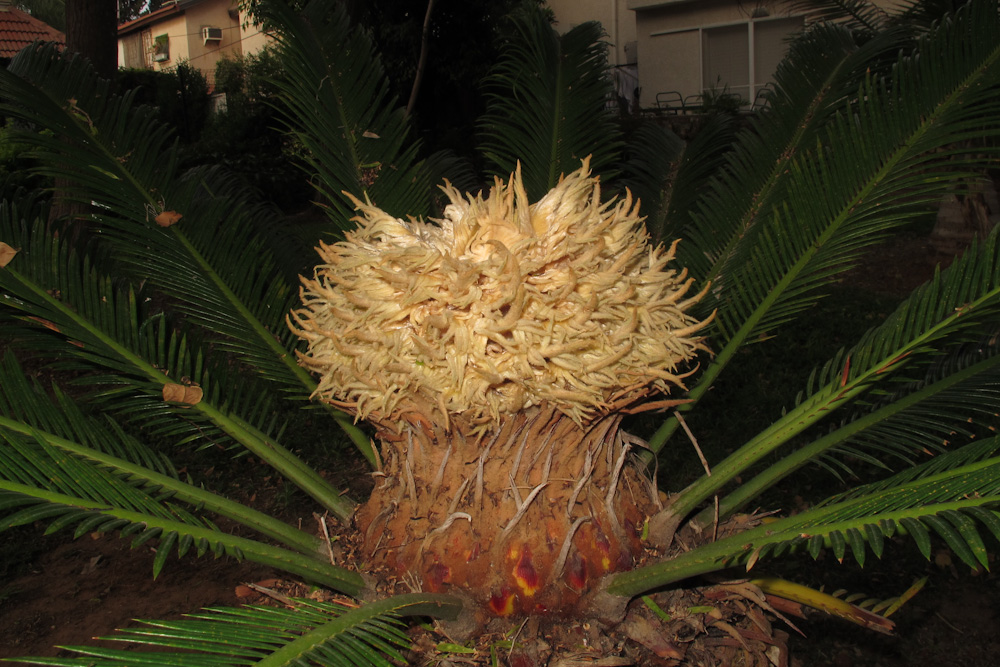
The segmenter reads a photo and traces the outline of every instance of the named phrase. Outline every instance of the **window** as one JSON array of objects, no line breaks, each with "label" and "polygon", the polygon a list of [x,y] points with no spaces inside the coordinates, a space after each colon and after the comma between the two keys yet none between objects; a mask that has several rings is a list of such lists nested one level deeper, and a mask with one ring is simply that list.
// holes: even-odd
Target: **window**
[{"label": "window", "polygon": [[153,40],[152,51],[152,62],[162,62],[169,61],[170,57],[169,50],[169,37],[166,33],[158,36]]},{"label": "window", "polygon": [[737,95],[744,100],[750,100],[750,42],[749,23],[740,24],[703,30],[702,59],[702,91],[726,92]]},{"label": "window", "polygon": [[753,103],[757,94],[772,80],[777,66],[786,53],[788,38],[802,28],[802,18],[768,19],[702,29],[702,90],[737,95],[747,104]]},{"label": "window", "polygon": [[141,32],[134,32],[122,38],[123,52],[123,60],[122,64],[125,68],[134,69],[143,69],[147,67],[144,54]]}]

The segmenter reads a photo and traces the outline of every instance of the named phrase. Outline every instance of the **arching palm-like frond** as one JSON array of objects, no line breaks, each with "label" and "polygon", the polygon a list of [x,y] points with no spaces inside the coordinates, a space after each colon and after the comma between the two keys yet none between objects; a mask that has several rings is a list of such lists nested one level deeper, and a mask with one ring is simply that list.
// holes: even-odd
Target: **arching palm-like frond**
[{"label": "arching palm-like frond", "polygon": [[848,548],[862,566],[868,549],[881,558],[886,540],[897,534],[910,535],[926,558],[930,556],[930,535],[935,532],[970,568],[987,567],[986,549],[980,534],[981,527],[1000,540],[1000,459],[995,454],[1000,445],[1000,438],[991,438],[966,447],[870,487],[861,487],[848,495],[833,498],[797,515],[777,520],[717,541],[662,563],[612,577],[608,590],[615,595],[634,594],[689,577],[741,563],[749,570],[758,560],[803,548],[815,557],[823,547],[830,548],[837,559],[842,561]]},{"label": "arching palm-like frond", "polygon": [[644,123],[633,132],[625,146],[620,186],[627,189],[640,203],[640,210],[646,217],[646,227],[654,237],[665,242],[671,238],[664,228],[667,208],[666,203],[670,199],[671,187],[677,170],[676,166],[688,155],[684,141],[670,130],[654,123]]},{"label": "arching palm-like frond", "polygon": [[238,608],[209,608],[179,621],[144,621],[142,626],[122,630],[117,634],[103,639],[166,649],[146,654],[138,651],[75,646],[66,648],[82,655],[74,658],[22,658],[28,664],[74,667],[110,667],[140,663],[182,667],[236,667],[241,666],[274,667],[293,664],[338,667],[389,666],[391,661],[405,662],[399,650],[410,644],[399,617],[418,615],[454,619],[460,611],[455,600],[447,596],[428,594],[408,594],[354,608],[332,603],[301,599],[291,599],[292,609],[279,609],[261,606]]},{"label": "arching palm-like frond", "polygon": [[367,32],[350,24],[343,5],[318,0],[307,3],[300,15],[283,2],[262,4],[261,16],[279,43],[278,58],[287,75],[276,83],[281,93],[279,110],[288,129],[305,150],[304,164],[329,209],[335,232],[349,227],[354,213],[354,203],[345,194],[376,202],[384,210],[399,217],[425,215],[430,212],[430,185],[424,168],[417,158],[418,143],[412,138],[404,110],[390,97],[388,82]]},{"label": "arching palm-like frond", "polygon": [[[964,403],[962,411],[932,411],[935,400],[951,400],[954,391],[965,391],[979,383],[995,384],[997,376],[996,341],[981,343],[982,332],[1000,328],[1000,236],[994,234],[982,248],[968,253],[946,271],[915,292],[881,325],[872,330],[848,352],[839,354],[813,374],[797,405],[787,411],[785,415],[713,468],[712,476],[701,479],[685,491],[670,510],[681,516],[722,487],[726,481],[785,444],[807,428],[830,416],[834,411],[869,397],[888,379],[915,383],[889,401],[873,405],[853,422],[812,443],[743,484],[723,501],[723,516],[755,496],[805,462],[822,455],[831,448],[862,437],[868,428],[892,428],[892,420],[906,410],[920,410],[921,419],[933,421],[939,429],[954,429],[956,421],[972,417],[992,401],[993,392],[977,392],[975,400]],[[960,367],[953,366],[946,376],[934,379],[936,364],[948,363],[957,352],[963,356]],[[976,343],[971,349],[954,350],[969,341]],[[905,417],[901,429],[913,422]]]},{"label": "arching palm-like frond", "polygon": [[[154,564],[154,577],[175,550],[180,557],[193,548],[200,556],[209,551],[267,564],[355,595],[365,586],[360,576],[326,563],[319,540],[259,512],[178,479],[170,466],[160,473],[144,464],[160,457],[109,421],[90,419],[57,392],[55,402],[38,387],[30,385],[11,355],[7,357],[0,371],[0,484],[1,530],[37,521],[49,521],[48,533],[74,525],[75,538],[90,532],[120,531],[123,536],[133,536],[133,547],[155,538],[160,540]],[[283,545],[278,547],[224,533],[211,522],[206,511],[231,519]]]},{"label": "arching palm-like frond", "polygon": [[[117,497],[115,486],[123,481],[131,486],[139,485],[156,503],[168,499],[220,515],[248,525],[258,532],[306,554],[312,554],[320,548],[317,540],[255,511],[179,480],[169,459],[160,452],[146,446],[125,431],[112,419],[95,419],[87,415],[56,386],[50,388],[53,394],[52,399],[36,384],[30,383],[13,355],[7,354],[0,368],[0,430],[19,443],[16,457],[13,448],[0,467],[0,478],[25,484],[34,484],[38,489],[61,492],[75,488],[59,486],[64,473],[58,470],[64,463],[85,470],[93,466],[96,475],[112,474],[105,485],[99,484],[88,493],[104,493],[100,496],[84,494],[86,500]],[[49,470],[50,476],[25,473],[40,467]],[[163,516],[172,516],[172,511],[164,513],[156,506],[150,510]],[[66,478],[72,482],[80,477],[72,474]],[[61,457],[58,464],[52,457],[58,452]],[[124,509],[142,509],[133,503]]]},{"label": "arching palm-like frond", "polygon": [[[757,337],[771,333],[815,302],[824,286],[849,267],[860,251],[920,212],[970,171],[958,147],[966,138],[994,136],[999,132],[996,87],[1000,79],[1000,24],[994,7],[979,2],[944,23],[922,40],[917,51],[902,55],[889,78],[870,77],[849,97],[837,72],[858,70],[852,52],[834,63],[814,85],[815,100],[800,107],[800,122],[781,121],[784,126],[799,128],[791,142],[766,131],[770,113],[763,114],[761,135],[767,142],[748,136],[734,152],[727,178],[729,193],[718,189],[706,198],[690,229],[693,242],[686,243],[685,260],[702,267],[695,249],[701,249],[712,265],[702,273],[713,281],[712,297],[701,304],[717,310],[715,337],[719,350],[690,394],[697,399],[707,390],[738,348]],[[658,450],[677,424],[671,420],[650,442]],[[782,96],[780,84],[772,113],[784,114]],[[756,162],[756,147],[765,155],[779,157],[765,165]],[[949,54],[941,59],[921,57],[923,53]],[[836,103],[827,105],[822,91],[829,91]]]},{"label": "arching palm-like frond", "polygon": [[888,13],[882,8],[870,0],[785,0],[791,12],[802,13],[807,16],[810,21],[845,21],[848,26],[856,30],[860,30],[870,33],[875,33],[885,28],[890,19]]},{"label": "arching palm-like frond", "polygon": [[[268,461],[338,516],[348,517],[353,506],[317,473],[285,449],[266,432],[272,417],[259,409],[269,403],[266,388],[232,375],[223,356],[207,362],[201,351],[191,350],[183,333],[171,328],[163,316],[150,319],[140,299],[128,288],[119,288],[89,265],[87,256],[80,260],[54,235],[47,235],[40,220],[30,224],[11,217],[7,208],[0,217],[0,233],[5,243],[21,250],[0,273],[0,287],[7,296],[6,303],[29,328],[22,335],[45,337],[33,346],[39,352],[60,353],[99,373],[88,380],[111,388],[104,391],[118,413],[141,414],[146,426],[178,438],[223,434]],[[183,377],[200,386],[198,400],[170,400],[169,387],[182,387]],[[230,378],[216,387],[216,378]]]},{"label": "arching palm-like frond", "polygon": [[582,159],[591,156],[591,169],[609,179],[617,159],[615,153],[620,146],[619,134],[610,114],[603,107],[611,92],[611,83],[607,75],[606,46],[599,40],[603,33],[599,23],[584,23],[559,37],[543,13],[538,10],[516,20],[517,38],[510,46],[510,50],[487,80],[488,111],[479,123],[483,138],[482,151],[490,163],[488,172],[504,179],[520,165],[524,185],[530,201],[536,201],[557,183],[560,175],[576,169]]},{"label": "arching palm-like frond", "polygon": [[[82,58],[62,58],[53,46],[38,46],[21,52],[8,71],[0,73],[0,88],[11,101],[3,106],[7,114],[55,133],[24,132],[23,141],[35,146],[41,173],[67,180],[64,195],[89,205],[118,266],[137,281],[149,282],[175,299],[172,304],[221,348],[235,354],[255,373],[289,393],[311,394],[316,383],[297,363],[292,349],[295,343],[283,320],[296,296],[294,264],[275,231],[277,212],[250,202],[247,189],[209,169],[179,174],[177,148],[169,142],[169,132],[148,110],[134,108],[131,95],[115,96]],[[372,458],[368,438],[341,412],[330,411],[361,452]]]},{"label": "arching palm-like frond", "polygon": [[[723,167],[729,150],[733,144],[736,133],[736,123],[734,118],[727,114],[715,114],[708,117],[696,135],[686,144],[669,169],[660,175],[668,181],[659,185],[663,192],[662,197],[654,206],[644,207],[647,218],[646,225],[651,234],[663,242],[682,237],[683,232],[691,222],[693,212],[700,199],[711,185],[711,177]],[[639,132],[633,141],[641,141],[645,138]]]}]

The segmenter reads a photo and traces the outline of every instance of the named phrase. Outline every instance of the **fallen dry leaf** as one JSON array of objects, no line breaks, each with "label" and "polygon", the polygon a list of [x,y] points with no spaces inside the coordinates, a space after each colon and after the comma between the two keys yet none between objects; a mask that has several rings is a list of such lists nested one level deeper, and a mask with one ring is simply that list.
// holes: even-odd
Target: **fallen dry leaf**
[{"label": "fallen dry leaf", "polygon": [[246,585],[240,584],[235,587],[235,596],[240,599],[244,599],[256,595],[256,593],[253,589]]},{"label": "fallen dry leaf", "polygon": [[3,242],[0,242],[0,268],[4,267],[11,261],[18,251],[9,245]]},{"label": "fallen dry leaf", "polygon": [[623,625],[625,631],[629,638],[641,644],[661,658],[677,661],[683,660],[684,654],[675,644],[665,639],[663,627],[657,627],[644,617],[631,614]]},{"label": "fallen dry leaf", "polygon": [[164,210],[155,217],[156,224],[162,227],[169,227],[179,221],[184,216],[176,211],[168,211]]},{"label": "fallen dry leaf", "polygon": [[196,405],[202,400],[203,392],[200,387],[172,383],[164,384],[163,391],[163,400],[167,402],[179,403],[191,406]]}]

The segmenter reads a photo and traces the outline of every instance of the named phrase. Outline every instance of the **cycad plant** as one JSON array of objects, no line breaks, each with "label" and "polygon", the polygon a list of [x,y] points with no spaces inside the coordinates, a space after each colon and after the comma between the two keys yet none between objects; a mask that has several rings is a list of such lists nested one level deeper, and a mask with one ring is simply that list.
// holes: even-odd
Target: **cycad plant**
[{"label": "cycad plant", "polygon": [[[738,352],[803,314],[862,251],[964,182],[1000,133],[1000,18],[995,0],[975,0],[925,31],[914,44],[889,30],[859,40],[842,26],[817,25],[790,46],[768,108],[737,133],[730,122],[714,121],[687,147],[654,126],[623,142],[603,108],[607,87],[599,27],[589,23],[559,37],[539,14],[520,18],[514,47],[487,84],[493,107],[480,124],[492,187],[468,195],[449,185],[438,200],[433,182],[471,182],[459,160],[423,151],[412,139],[369,42],[332,3],[314,2],[297,14],[280,2],[263,5],[261,19],[275,32],[288,76],[281,83],[286,123],[331,220],[317,259],[271,209],[217,169],[181,170],[169,131],[76,59],[43,45],[24,51],[0,77],[3,112],[20,124],[42,175],[58,177],[90,212],[87,234],[47,226],[44,207],[26,193],[9,192],[0,217],[0,293],[8,353],[0,370],[0,504],[4,528],[43,521],[49,531],[116,532],[138,544],[158,539],[154,575],[175,553],[250,559],[355,600],[349,606],[296,599],[289,608],[215,609],[122,631],[118,639],[160,648],[154,653],[73,646],[79,657],[24,660],[59,665],[175,664],[180,665],[387,664],[410,644],[403,615],[436,618],[431,628],[485,660],[543,664],[616,653],[619,661],[718,664],[781,659],[781,640],[770,624],[791,598],[884,630],[886,608],[871,611],[771,578],[747,580],[746,571],[789,552],[830,550],[838,559],[880,557],[903,535],[928,555],[936,535],[972,568],[987,566],[986,533],[1000,537],[1000,439],[975,438],[968,424],[996,413],[1000,308],[1000,247],[993,235],[913,294],[885,322],[805,376],[795,404],[684,488],[655,462],[660,451],[702,453],[685,420]],[[305,492],[334,523],[313,535],[181,478],[171,455],[209,444],[251,453]],[[900,465],[903,469],[791,515],[746,513],[762,493],[811,462],[845,466],[846,461]],[[333,442],[342,431],[370,465],[376,488],[368,499],[348,499],[286,440],[303,408]],[[71,391],[26,380],[16,361],[27,356],[50,362],[75,384]],[[655,411],[665,417],[648,442],[622,430],[626,414]],[[219,517],[257,534],[239,538],[219,527]],[[986,147],[974,158],[958,147],[974,137]],[[894,53],[892,67],[868,67]]]}]

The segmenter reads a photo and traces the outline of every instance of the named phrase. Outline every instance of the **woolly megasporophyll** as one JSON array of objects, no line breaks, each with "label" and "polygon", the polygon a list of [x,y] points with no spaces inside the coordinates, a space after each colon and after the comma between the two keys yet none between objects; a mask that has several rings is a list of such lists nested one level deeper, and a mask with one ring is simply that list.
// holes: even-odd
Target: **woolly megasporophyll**
[{"label": "woolly megasporophyll", "polygon": [[423,590],[452,592],[474,598],[485,616],[571,612],[606,573],[631,569],[641,554],[642,525],[660,504],[655,487],[633,455],[644,443],[619,428],[624,414],[678,404],[670,392],[682,387],[693,357],[705,349],[697,332],[705,326],[685,312],[701,295],[691,293],[692,279],[669,267],[675,248],[652,247],[630,196],[602,204],[599,185],[585,163],[536,203],[529,204],[517,172],[506,185],[498,180],[486,198],[443,189],[450,201],[440,221],[397,220],[370,204],[358,202],[358,227],[341,242],[319,247],[322,262],[302,289],[303,307],[291,314],[292,327],[309,345],[300,362],[320,377],[317,395],[378,428],[381,465],[374,493],[355,517],[370,570],[417,581]]}]

